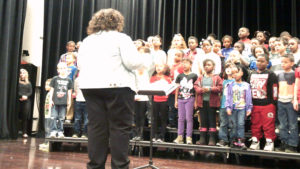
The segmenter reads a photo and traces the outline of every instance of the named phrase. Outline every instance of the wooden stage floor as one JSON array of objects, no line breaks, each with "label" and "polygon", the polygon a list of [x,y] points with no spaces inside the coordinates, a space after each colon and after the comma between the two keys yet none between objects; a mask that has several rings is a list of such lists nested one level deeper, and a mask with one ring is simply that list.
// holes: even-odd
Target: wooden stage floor
[{"label": "wooden stage floor", "polygon": [[[85,145],[80,149],[73,144],[64,144],[62,148],[54,152],[47,152],[39,150],[39,144],[43,143],[44,139],[28,138],[29,139],[7,140],[0,140],[0,169],[84,169],[88,160],[87,150]],[[234,169],[269,168],[299,168],[299,162],[291,161],[279,161],[275,162],[271,159],[247,159],[251,157],[246,157],[242,161],[242,165],[236,165],[233,161],[229,161],[229,164],[224,164],[220,158],[211,157],[209,158],[203,158],[208,154],[197,155],[195,158],[188,155],[181,157],[177,159],[174,152],[167,154],[155,152],[154,165],[162,169]],[[130,156],[131,163],[129,168],[133,168],[144,165],[148,163],[148,158],[146,157]],[[110,169],[110,156],[109,155],[105,168]],[[182,154],[188,154],[186,152]]]}]

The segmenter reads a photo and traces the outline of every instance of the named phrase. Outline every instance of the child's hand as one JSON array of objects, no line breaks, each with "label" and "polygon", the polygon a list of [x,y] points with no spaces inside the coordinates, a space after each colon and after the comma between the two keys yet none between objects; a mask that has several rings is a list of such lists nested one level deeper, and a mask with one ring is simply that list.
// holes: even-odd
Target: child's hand
[{"label": "child's hand", "polygon": [[194,102],[194,109],[196,110],[198,106],[197,107],[197,102]]},{"label": "child's hand", "polygon": [[54,105],[53,101],[49,101],[49,108],[50,108]]},{"label": "child's hand", "polygon": [[249,116],[251,113],[251,111],[247,111],[246,116]]},{"label": "child's hand", "polygon": [[230,117],[232,115],[232,111],[229,109],[228,108],[227,113]]},{"label": "child's hand", "polygon": [[23,95],[21,99],[23,100],[21,101],[26,100],[29,98],[27,96]]},{"label": "child's hand", "polygon": [[203,90],[204,93],[208,92],[210,90],[206,87],[204,87]]},{"label": "child's hand", "polygon": [[176,108],[178,108],[178,102],[176,100],[174,106]]},{"label": "child's hand", "polygon": [[294,110],[297,111],[299,110],[298,101],[294,101],[293,104]]}]

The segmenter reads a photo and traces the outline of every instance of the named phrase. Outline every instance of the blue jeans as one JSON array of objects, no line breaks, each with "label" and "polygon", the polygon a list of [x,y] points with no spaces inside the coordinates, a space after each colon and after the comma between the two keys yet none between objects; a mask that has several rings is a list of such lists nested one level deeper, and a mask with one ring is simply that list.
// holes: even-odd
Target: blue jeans
[{"label": "blue jeans", "polygon": [[230,135],[229,133],[230,137],[231,140],[239,138],[240,139],[244,139],[245,127],[245,120],[246,110],[244,109],[240,110],[238,109],[234,109],[233,111],[232,109],[232,114],[233,115],[229,116],[229,127],[231,128]]},{"label": "blue jeans", "polygon": [[53,122],[50,128],[51,128],[51,132],[61,132],[65,131],[63,129],[63,125],[65,118],[67,106],[65,105],[54,105],[51,110],[51,118],[53,121]]},{"label": "blue jeans", "polygon": [[278,101],[278,115],[280,134],[279,132],[280,136],[281,141],[282,141],[291,146],[296,147],[298,146],[298,142],[299,138],[298,133],[298,115],[296,111],[294,111],[293,106],[293,104],[289,102],[290,103],[285,103]]},{"label": "blue jeans", "polygon": [[225,140],[223,141],[228,142],[228,132],[229,118],[226,111],[226,108],[221,108],[219,112],[220,122],[220,127],[218,135],[220,140]]},{"label": "blue jeans", "polygon": [[51,118],[45,118],[44,126],[45,130],[45,137],[49,137],[53,121]]},{"label": "blue jeans", "polygon": [[76,100],[75,105],[75,116],[74,129],[76,134],[80,134],[81,130],[81,127],[82,119],[83,117],[84,126],[82,135],[83,134],[87,134],[88,115],[87,111],[86,110],[86,102],[77,102]]}]

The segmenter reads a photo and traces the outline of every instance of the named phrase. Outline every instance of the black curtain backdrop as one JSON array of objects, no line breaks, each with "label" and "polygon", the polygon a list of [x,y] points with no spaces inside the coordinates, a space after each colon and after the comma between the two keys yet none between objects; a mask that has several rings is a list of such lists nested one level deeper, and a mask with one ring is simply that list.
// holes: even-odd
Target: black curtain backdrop
[{"label": "black curtain backdrop", "polygon": [[23,31],[25,18],[27,0],[0,0],[0,138],[17,138],[18,132],[18,113],[16,108],[18,75],[22,44]]},{"label": "black curtain backdrop", "polygon": [[[44,40],[43,53],[42,86],[46,79],[56,75],[56,65],[61,54],[65,52],[65,46],[67,41],[72,40],[76,42],[86,37],[86,28],[93,13],[104,8],[114,8],[120,11],[125,17],[125,26],[124,31],[134,39],[145,39],[150,35],[154,35],[159,34],[163,40],[163,49],[168,50],[172,37],[176,33],[181,33],[186,39],[193,34],[200,39],[204,38],[210,33],[215,33],[220,40],[224,34],[228,34],[233,36],[236,41],[239,27],[245,26],[250,29],[251,34],[257,30],[268,30],[272,35],[279,36],[280,32],[284,31],[288,31],[294,36],[299,36],[300,32],[300,1],[294,0],[45,0]],[[41,98],[46,97],[43,91]],[[43,101],[41,106],[43,109]]]}]

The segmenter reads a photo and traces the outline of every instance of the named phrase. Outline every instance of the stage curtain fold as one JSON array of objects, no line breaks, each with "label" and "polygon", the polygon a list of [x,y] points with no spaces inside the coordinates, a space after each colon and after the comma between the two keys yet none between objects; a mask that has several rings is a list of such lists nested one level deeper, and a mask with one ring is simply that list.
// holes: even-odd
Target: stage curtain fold
[{"label": "stage curtain fold", "polygon": [[18,135],[18,114],[16,106],[17,106],[17,90],[19,67],[22,45],[22,40],[25,17],[26,12],[26,8],[27,0],[0,0],[0,65],[0,138],[9,138],[16,139]]}]

